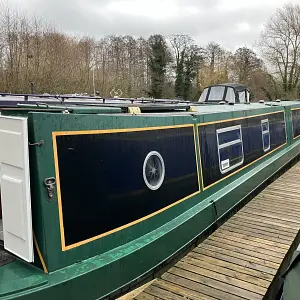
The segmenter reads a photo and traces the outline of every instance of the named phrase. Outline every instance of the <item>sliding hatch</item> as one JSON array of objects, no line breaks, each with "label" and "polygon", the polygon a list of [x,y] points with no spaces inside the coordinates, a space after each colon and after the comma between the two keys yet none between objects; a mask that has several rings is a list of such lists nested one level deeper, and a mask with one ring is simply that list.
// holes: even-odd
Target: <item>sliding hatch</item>
[{"label": "sliding hatch", "polygon": [[33,243],[32,224],[31,205],[30,186],[29,163],[28,139],[27,118],[15,117],[10,117],[0,116],[0,141],[1,145],[0,150],[0,177],[2,210],[3,226],[4,248],[19,257],[29,262],[33,262]]}]

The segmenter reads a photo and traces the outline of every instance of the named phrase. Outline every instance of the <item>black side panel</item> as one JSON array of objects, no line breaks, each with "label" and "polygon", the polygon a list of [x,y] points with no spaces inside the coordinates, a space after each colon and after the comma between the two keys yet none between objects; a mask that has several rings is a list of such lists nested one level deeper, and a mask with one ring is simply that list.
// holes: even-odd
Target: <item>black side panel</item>
[{"label": "black side panel", "polygon": [[[62,207],[66,246],[107,232],[151,214],[190,195],[199,191],[193,127],[187,127],[144,131],[101,134],[64,135],[56,137],[59,167]],[[153,150],[161,153],[165,166],[165,176],[162,186],[157,190],[150,190],[146,185],[143,178],[143,166],[146,155]]]},{"label": "black side panel", "polygon": [[298,110],[293,110],[291,111],[292,115],[293,134],[294,139],[295,138],[299,136],[300,134],[300,109],[296,109]]},{"label": "black side panel", "polygon": [[[225,177],[267,154],[273,150],[286,143],[286,129],[285,125],[284,112],[277,113],[242,119],[219,123],[203,125],[199,126],[198,128],[200,144],[201,158],[204,188],[213,184]],[[241,124],[244,153],[244,160],[243,164],[224,174],[220,173],[216,130],[219,129],[234,126]],[[263,149],[262,134],[261,120],[269,119],[270,145],[270,149],[265,153]]]}]

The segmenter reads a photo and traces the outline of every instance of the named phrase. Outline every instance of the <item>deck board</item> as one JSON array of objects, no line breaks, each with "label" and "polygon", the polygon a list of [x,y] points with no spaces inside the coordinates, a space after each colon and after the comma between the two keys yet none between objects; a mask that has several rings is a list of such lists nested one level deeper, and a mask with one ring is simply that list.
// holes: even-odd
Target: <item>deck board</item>
[{"label": "deck board", "polygon": [[300,182],[298,178],[300,174],[300,163],[298,163],[268,186],[198,246],[185,256],[170,269],[133,299],[140,300],[163,299],[230,300],[239,300],[243,299],[260,300],[268,293],[289,250],[293,244],[300,228]]}]

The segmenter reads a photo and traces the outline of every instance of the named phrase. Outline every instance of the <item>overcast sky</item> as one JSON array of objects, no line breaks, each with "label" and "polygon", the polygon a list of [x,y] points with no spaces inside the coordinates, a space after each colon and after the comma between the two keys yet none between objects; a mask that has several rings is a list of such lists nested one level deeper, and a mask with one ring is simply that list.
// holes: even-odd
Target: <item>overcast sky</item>
[{"label": "overcast sky", "polygon": [[[37,15],[41,16],[54,23],[62,30],[73,33],[92,36],[96,38],[109,34],[129,35],[146,37],[154,33],[160,33],[166,35],[174,33],[188,34],[193,37],[199,45],[204,45],[211,41],[220,42],[224,47],[234,50],[241,45],[251,47],[259,38],[260,32],[264,23],[274,11],[288,1],[282,0],[9,0],[10,3]],[[300,4],[300,0],[289,1]]]}]

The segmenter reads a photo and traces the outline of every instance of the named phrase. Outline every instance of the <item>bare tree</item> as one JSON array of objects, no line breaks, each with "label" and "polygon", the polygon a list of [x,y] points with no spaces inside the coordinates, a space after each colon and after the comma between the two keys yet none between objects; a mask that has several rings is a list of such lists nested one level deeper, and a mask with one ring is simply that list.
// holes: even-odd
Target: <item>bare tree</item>
[{"label": "bare tree", "polygon": [[300,6],[297,4],[288,4],[283,6],[283,8],[278,9],[276,13],[270,18],[261,35],[260,46],[265,58],[273,68],[275,75],[279,77],[282,85],[283,91],[287,94],[295,92],[298,86],[300,73]]},{"label": "bare tree", "polygon": [[237,81],[241,83],[247,83],[251,78],[253,73],[263,67],[263,63],[261,59],[257,57],[256,53],[250,49],[246,47],[241,47],[237,49],[232,57],[231,62],[231,70],[233,74],[233,78]]}]

